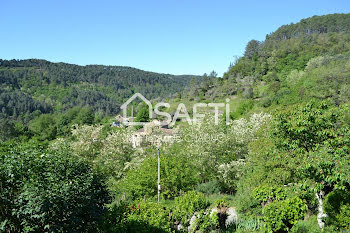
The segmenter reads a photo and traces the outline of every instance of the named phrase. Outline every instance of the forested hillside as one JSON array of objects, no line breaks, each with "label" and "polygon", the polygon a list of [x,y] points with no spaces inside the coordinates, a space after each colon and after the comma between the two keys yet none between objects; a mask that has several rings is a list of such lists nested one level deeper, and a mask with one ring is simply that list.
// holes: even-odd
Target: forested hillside
[{"label": "forested hillside", "polygon": [[196,76],[182,75],[177,76],[144,71],[129,67],[95,65],[81,66],[63,63],[54,63],[43,60],[30,59],[28,60],[0,60],[0,107],[2,116],[16,118],[21,117],[25,114],[30,114],[37,111],[40,113],[61,112],[74,107],[88,107],[95,112],[101,112],[102,114],[109,115],[118,113],[120,105],[134,93],[139,92],[151,99],[161,97],[170,97],[178,92],[181,93],[184,88],[189,84],[191,78]]},{"label": "forested hillside", "polygon": [[302,20],[298,23],[283,26],[274,32],[266,36],[265,41],[251,40],[247,45],[244,55],[233,62],[223,79],[211,86],[203,84],[200,89],[209,99],[227,95],[238,95],[246,99],[254,99],[263,107],[279,104],[293,104],[302,102],[311,98],[324,99],[331,98],[334,103],[339,104],[347,102],[350,96],[349,75],[350,49],[350,14],[335,14],[334,15],[316,16]]}]

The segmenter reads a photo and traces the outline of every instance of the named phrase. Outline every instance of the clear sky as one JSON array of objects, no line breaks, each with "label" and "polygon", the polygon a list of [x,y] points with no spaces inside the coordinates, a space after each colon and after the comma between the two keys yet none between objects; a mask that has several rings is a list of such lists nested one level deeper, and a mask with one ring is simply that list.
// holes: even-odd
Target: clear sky
[{"label": "clear sky", "polygon": [[332,13],[350,13],[350,0],[316,0],[272,1],[262,0],[258,1],[200,0],[146,0],[142,1],[128,0],[121,1],[57,0],[20,1],[16,0],[0,0],[0,59],[11,59],[39,58],[57,62],[65,62],[83,65],[90,64],[119,65],[130,66],[151,71],[176,74],[201,74],[215,70],[221,75],[227,70],[230,62],[234,60],[234,56],[239,56],[243,54],[246,43],[251,39],[264,40],[265,36],[284,24],[295,23],[303,18]]}]

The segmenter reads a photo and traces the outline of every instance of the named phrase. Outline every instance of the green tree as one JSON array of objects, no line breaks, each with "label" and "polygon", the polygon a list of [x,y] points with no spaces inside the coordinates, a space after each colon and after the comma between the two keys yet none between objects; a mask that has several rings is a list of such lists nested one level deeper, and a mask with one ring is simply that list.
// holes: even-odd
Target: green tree
[{"label": "green tree", "polygon": [[[185,191],[191,190],[198,181],[198,172],[196,172],[196,167],[177,151],[182,148],[174,148],[167,151],[161,151],[161,161],[160,165],[161,173],[161,185],[162,189],[161,193],[164,198],[172,198],[180,194],[180,190]],[[130,169],[127,174],[125,179],[119,184],[117,189],[129,193],[133,198],[152,197],[157,194],[157,154],[156,150],[150,150],[147,153],[147,157],[137,169]]]},{"label": "green tree", "polygon": [[56,136],[57,131],[56,124],[56,120],[54,116],[49,114],[43,114],[29,122],[29,128],[34,134],[36,136],[41,140],[51,140],[55,138]]},{"label": "green tree", "polygon": [[40,144],[26,145],[2,144],[0,147],[0,185],[1,189],[0,196],[0,225],[5,232],[95,232],[101,221],[105,211],[105,205],[108,200],[108,193],[102,176],[92,170],[90,165],[82,160],[72,156],[68,153],[45,150]]},{"label": "green tree", "polygon": [[259,51],[259,47],[261,43],[259,41],[255,40],[250,40],[252,41],[249,41],[245,49],[245,51],[244,56],[248,58],[249,59],[250,59],[254,56],[257,56]]},{"label": "green tree", "polygon": [[324,227],[323,218],[327,216],[323,211],[323,200],[326,194],[337,188],[344,188],[350,184],[350,162],[349,158],[350,150],[350,129],[348,125],[344,124],[344,114],[349,111],[348,106],[334,107],[325,102],[319,103],[311,102],[305,105],[298,106],[293,109],[279,114],[276,118],[276,129],[274,133],[278,149],[288,151],[289,155],[288,161],[297,166],[297,176],[301,178],[301,182],[304,186],[314,192],[318,201],[318,221],[320,228]]},{"label": "green tree", "polygon": [[17,136],[16,130],[15,127],[15,123],[12,121],[8,119],[1,119],[0,124],[0,142],[5,141],[9,139],[11,139]]},{"label": "green tree", "polygon": [[76,117],[75,122],[75,123],[82,124],[93,124],[94,122],[94,115],[93,111],[89,108],[81,108],[79,112]]},{"label": "green tree", "polygon": [[292,198],[280,201],[274,201],[271,203],[266,205],[263,210],[265,227],[265,232],[288,232],[297,222],[299,220],[303,219],[307,208],[304,202],[298,197]]},{"label": "green tree", "polygon": [[[135,122],[148,122],[150,121],[149,106],[145,104],[143,104],[137,114],[135,120]],[[141,126],[137,127],[135,128],[141,128]]]},{"label": "green tree", "polygon": [[209,78],[216,78],[218,76],[217,72],[213,70],[214,71],[211,71],[210,75],[209,73]]}]

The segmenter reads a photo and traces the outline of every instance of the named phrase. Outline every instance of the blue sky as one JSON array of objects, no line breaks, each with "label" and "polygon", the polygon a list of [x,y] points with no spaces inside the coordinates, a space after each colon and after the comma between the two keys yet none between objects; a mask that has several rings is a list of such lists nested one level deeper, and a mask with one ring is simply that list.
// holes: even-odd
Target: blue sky
[{"label": "blue sky", "polygon": [[235,57],[243,54],[246,43],[251,39],[264,40],[265,36],[284,24],[295,23],[303,18],[332,13],[350,13],[350,2],[346,0],[290,1],[265,1],[183,0],[150,0],[144,1],[126,0],[122,1],[56,0],[35,1],[0,0],[0,59],[11,59],[39,58],[57,62],[64,62],[82,65],[91,64],[118,65],[130,66],[151,71],[176,74],[201,74],[215,70],[221,75],[226,71],[230,63]]}]

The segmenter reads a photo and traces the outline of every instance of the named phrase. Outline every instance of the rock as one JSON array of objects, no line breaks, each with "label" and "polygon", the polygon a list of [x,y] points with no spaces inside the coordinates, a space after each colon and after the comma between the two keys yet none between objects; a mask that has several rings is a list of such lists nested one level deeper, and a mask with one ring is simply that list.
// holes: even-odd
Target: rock
[{"label": "rock", "polygon": [[192,229],[196,219],[197,218],[195,214],[191,217],[191,218],[189,222],[188,232],[191,232]]},{"label": "rock", "polygon": [[213,214],[217,214],[218,211],[216,207],[212,209],[210,213],[211,218],[213,215]]},{"label": "rock", "polygon": [[178,225],[177,226],[176,230],[180,231],[183,230],[183,227],[181,223]]},{"label": "rock", "polygon": [[[218,209],[217,207],[210,209],[210,216],[212,217],[214,214],[219,215],[227,217],[226,218],[224,222],[225,223],[225,227],[227,227],[237,222],[238,218],[238,215],[234,207],[224,208],[222,208]],[[187,227],[188,232],[191,232],[193,229],[197,216],[198,213],[195,213],[190,219],[188,229]],[[183,229],[183,225],[179,224],[177,229],[180,230],[179,228],[180,226],[181,225],[181,229]],[[206,213],[204,214],[208,214],[209,212],[209,211]]]},{"label": "rock", "polygon": [[236,211],[234,207],[229,207],[231,208],[228,208],[226,213],[227,215],[226,221],[225,222],[225,226],[227,227],[232,224],[237,222],[238,218],[237,212]]}]

